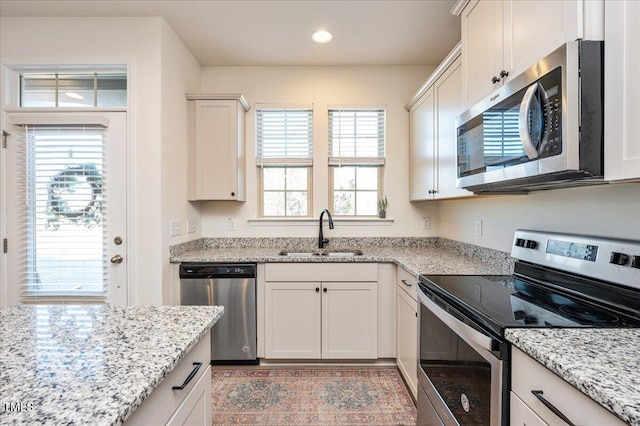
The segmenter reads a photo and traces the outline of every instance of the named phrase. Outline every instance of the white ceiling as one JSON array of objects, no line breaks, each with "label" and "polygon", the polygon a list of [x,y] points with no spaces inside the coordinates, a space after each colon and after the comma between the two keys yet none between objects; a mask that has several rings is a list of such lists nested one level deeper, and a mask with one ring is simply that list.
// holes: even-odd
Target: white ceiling
[{"label": "white ceiling", "polygon": [[[164,1],[148,0],[134,1],[90,0],[78,1],[56,0],[0,0],[0,16],[90,17],[160,16],[164,18],[203,66],[225,65],[427,65],[438,64],[460,39],[460,18],[449,13],[456,0],[257,0],[238,0]],[[311,39],[311,33],[320,28],[330,30],[334,36],[333,41],[325,45],[314,44]]]}]

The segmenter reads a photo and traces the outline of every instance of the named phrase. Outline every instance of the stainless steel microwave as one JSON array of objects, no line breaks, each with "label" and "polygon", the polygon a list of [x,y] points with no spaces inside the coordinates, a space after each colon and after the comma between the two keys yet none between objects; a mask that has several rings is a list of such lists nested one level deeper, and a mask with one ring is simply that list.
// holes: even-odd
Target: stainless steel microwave
[{"label": "stainless steel microwave", "polygon": [[522,192],[603,182],[604,168],[604,103],[603,73],[604,47],[601,41],[578,41],[567,43],[507,83],[501,88],[456,119],[457,141],[457,186],[479,193]]}]

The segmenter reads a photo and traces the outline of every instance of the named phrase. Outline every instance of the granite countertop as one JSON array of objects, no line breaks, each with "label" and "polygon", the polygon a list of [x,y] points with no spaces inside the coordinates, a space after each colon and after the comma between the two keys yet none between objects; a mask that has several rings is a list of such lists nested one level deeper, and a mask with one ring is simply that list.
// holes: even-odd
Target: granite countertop
[{"label": "granite countertop", "polygon": [[517,347],[626,422],[632,425],[640,425],[640,329],[563,329],[548,328],[544,329],[507,329],[505,333],[507,339]]},{"label": "granite countertop", "polygon": [[[312,256],[304,257],[279,255],[280,249],[267,247],[261,248],[244,247],[240,248],[207,248],[185,252],[171,257],[171,263],[194,262],[252,262],[263,263],[304,262],[325,263],[336,262],[340,263],[359,262],[377,263],[388,262],[397,264],[417,277],[421,274],[461,274],[496,275],[511,274],[513,267],[508,255],[499,254],[493,259],[480,249],[467,253],[445,247],[429,246],[431,247],[358,247],[364,254],[360,256]],[[478,253],[482,252],[482,256],[474,256],[474,251]]]},{"label": "granite countertop", "polygon": [[142,402],[205,334],[222,315],[225,309],[217,306],[151,306],[59,305],[24,305],[0,309],[0,394],[3,406],[0,412],[0,424],[82,424],[105,425],[121,424]]}]

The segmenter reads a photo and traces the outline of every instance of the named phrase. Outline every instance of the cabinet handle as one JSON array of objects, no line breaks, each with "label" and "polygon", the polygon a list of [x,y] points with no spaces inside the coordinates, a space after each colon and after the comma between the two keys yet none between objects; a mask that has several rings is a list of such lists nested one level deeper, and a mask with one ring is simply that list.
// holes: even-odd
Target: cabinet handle
[{"label": "cabinet handle", "polygon": [[491,80],[493,84],[495,84],[499,83],[501,79],[496,76],[493,76]]},{"label": "cabinet handle", "polygon": [[566,423],[571,426],[575,426],[565,415],[552,404],[542,396],[544,391],[540,390],[532,390],[531,392],[537,399],[557,416]]},{"label": "cabinet handle", "polygon": [[502,70],[499,75],[500,75],[501,78],[505,78],[509,76],[509,72],[505,70]]},{"label": "cabinet handle", "polygon": [[325,292],[327,292],[327,288],[325,288],[327,287],[323,288],[323,292],[327,293]]},{"label": "cabinet handle", "polygon": [[195,367],[189,375],[181,386],[173,386],[172,389],[175,390],[183,390],[195,376],[203,364],[200,362],[194,362],[193,364]]},{"label": "cabinet handle", "polygon": [[403,279],[400,281],[405,285],[409,287],[413,286],[412,285],[412,284]]},{"label": "cabinet handle", "polygon": [[319,286],[318,288],[317,286],[315,289],[316,292],[319,292],[320,290]]}]

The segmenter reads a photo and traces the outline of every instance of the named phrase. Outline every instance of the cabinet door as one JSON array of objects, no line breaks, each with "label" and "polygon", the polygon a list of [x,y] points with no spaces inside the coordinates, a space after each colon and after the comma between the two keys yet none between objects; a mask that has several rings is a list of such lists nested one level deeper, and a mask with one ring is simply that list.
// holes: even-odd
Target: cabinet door
[{"label": "cabinet door", "polygon": [[329,282],[322,284],[322,358],[329,359],[377,359],[377,282]]},{"label": "cabinet door", "polygon": [[462,77],[461,60],[459,57],[436,82],[434,86],[434,95],[436,108],[437,160],[437,189],[436,198],[447,198],[473,196],[472,192],[462,189],[456,188],[457,166],[456,134],[455,121],[456,117],[463,112],[462,95]]},{"label": "cabinet door", "polygon": [[415,201],[428,199],[432,199],[434,196],[432,191],[436,188],[435,179],[435,163],[434,159],[435,151],[435,142],[434,101],[433,90],[431,87],[413,107],[410,112],[410,128],[411,132],[410,139],[410,200]]},{"label": "cabinet door", "polygon": [[640,143],[637,128],[640,111],[640,60],[640,26],[640,1],[606,1],[605,6],[605,96],[605,180],[640,179]]},{"label": "cabinet door", "polygon": [[321,355],[321,308],[321,284],[312,282],[267,282],[265,294],[265,358],[296,358],[319,359]]},{"label": "cabinet door", "polygon": [[175,426],[192,425],[207,426],[212,424],[212,400],[211,373],[211,367],[208,366],[195,385],[189,394],[179,406],[167,423],[168,426]]},{"label": "cabinet door", "polygon": [[243,200],[243,191],[239,192],[239,173],[244,165],[239,162],[243,148],[240,138],[239,130],[243,127],[243,114],[239,114],[237,100],[197,100],[189,102],[191,120],[190,149],[190,167],[189,200]]},{"label": "cabinet door", "polygon": [[401,283],[396,287],[397,317],[397,345],[396,350],[398,366],[415,398],[417,398],[417,341],[418,337],[417,330],[417,302],[414,300],[400,287],[405,285]]},{"label": "cabinet door", "polygon": [[472,1],[466,6],[461,15],[463,64],[463,75],[464,87],[463,96],[466,110],[498,88],[498,84],[491,82],[494,76],[499,78],[499,73],[502,69],[503,60],[502,31],[502,0],[481,0],[479,1]]},{"label": "cabinet door", "polygon": [[504,30],[503,51],[503,69],[509,72],[509,77],[502,79],[505,83],[509,78],[517,75],[568,41],[573,41],[581,37],[582,27],[579,23],[582,18],[579,14],[582,10],[582,1],[562,1],[530,0],[526,1],[514,0],[503,0],[503,26]]}]

